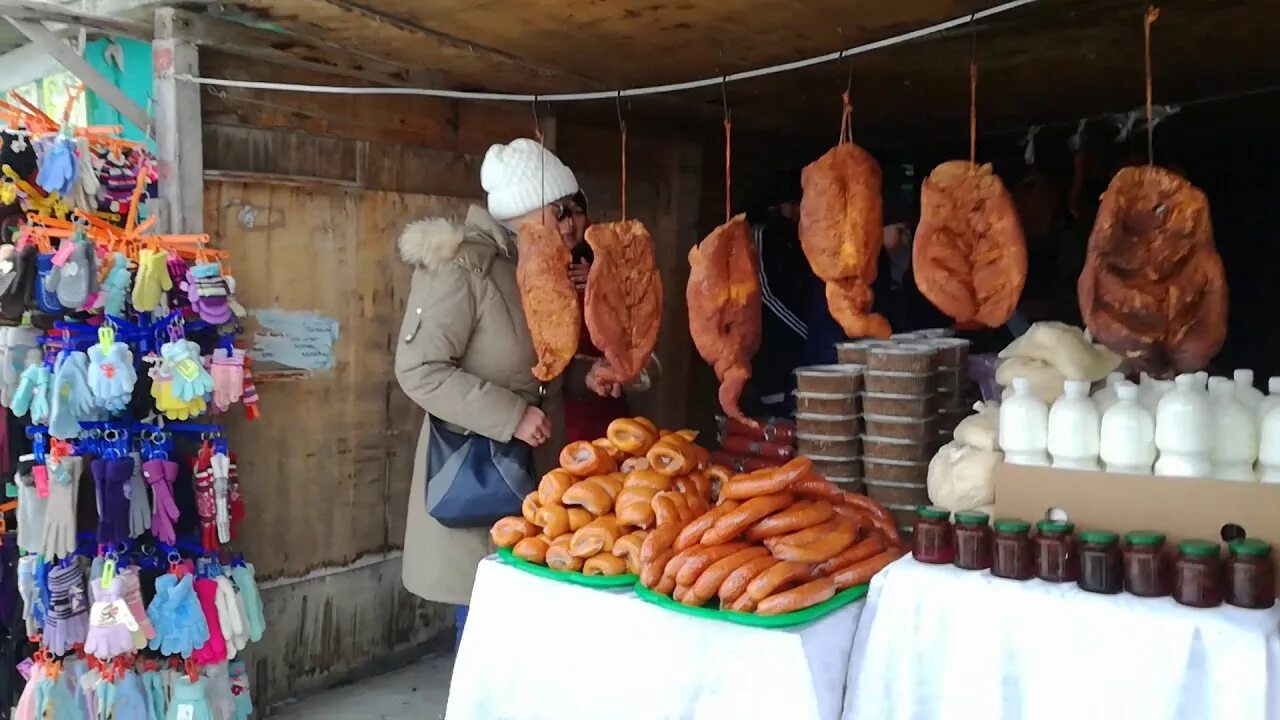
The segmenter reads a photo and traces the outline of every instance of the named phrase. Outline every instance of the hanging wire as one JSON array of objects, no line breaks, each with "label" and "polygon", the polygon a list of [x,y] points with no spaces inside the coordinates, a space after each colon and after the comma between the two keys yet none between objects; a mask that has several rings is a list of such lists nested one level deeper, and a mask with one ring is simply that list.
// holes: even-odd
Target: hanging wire
[{"label": "hanging wire", "polygon": [[592,92],[547,94],[539,96],[524,94],[476,92],[420,88],[331,86],[229,80],[217,78],[196,77],[189,74],[174,75],[176,79],[197,84],[267,90],[360,95],[418,95],[470,100],[525,102],[539,97],[543,102],[562,102],[612,99],[619,93],[624,97],[635,97],[707,88],[723,82],[737,82],[796,70],[913,41],[959,27],[973,21],[1001,14],[1041,0],[1012,0],[976,13],[968,14],[912,31],[819,56],[748,71],[674,84]]},{"label": "hanging wire", "polygon": [[969,139],[969,158],[971,165],[976,163],[977,120],[976,103],[976,98],[978,78],[978,69],[976,57],[977,46],[975,16],[971,14],[970,19],[971,51],[970,60],[970,116]]},{"label": "hanging wire", "polygon": [[731,130],[732,126],[731,113],[727,100],[727,75],[721,86],[722,105],[724,117],[723,121],[725,134],[725,222],[728,223],[731,218],[732,197],[731,192]]},{"label": "hanging wire", "polygon": [[1154,146],[1153,135],[1154,131],[1153,114],[1153,87],[1151,41],[1151,29],[1153,24],[1159,16],[1159,8],[1148,2],[1144,15],[1144,50],[1145,72],[1145,108],[1147,124],[1146,128],[1147,138],[1148,162],[1149,167],[1154,164]]},{"label": "hanging wire", "polygon": [[616,96],[616,106],[620,131],[621,145],[621,219],[625,221],[627,217],[627,125],[622,113],[621,92]]}]

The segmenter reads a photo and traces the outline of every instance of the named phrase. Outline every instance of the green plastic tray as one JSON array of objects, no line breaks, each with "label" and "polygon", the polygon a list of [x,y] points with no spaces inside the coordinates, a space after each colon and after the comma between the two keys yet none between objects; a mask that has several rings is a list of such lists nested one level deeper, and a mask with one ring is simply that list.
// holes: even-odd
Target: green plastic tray
[{"label": "green plastic tray", "polygon": [[672,598],[649,589],[637,582],[633,590],[641,599],[664,608],[688,615],[747,626],[766,628],[783,628],[796,626],[816,620],[865,596],[869,587],[868,582],[842,590],[826,601],[795,612],[768,616],[717,609],[711,605],[702,607],[689,606],[678,602]]},{"label": "green plastic tray", "polygon": [[629,587],[637,583],[638,577],[634,574],[625,574],[613,576],[588,576],[576,571],[565,571],[557,570],[525,560],[514,555],[509,548],[500,548],[497,552],[498,557],[505,563],[530,574],[560,582],[594,588],[620,588]]}]

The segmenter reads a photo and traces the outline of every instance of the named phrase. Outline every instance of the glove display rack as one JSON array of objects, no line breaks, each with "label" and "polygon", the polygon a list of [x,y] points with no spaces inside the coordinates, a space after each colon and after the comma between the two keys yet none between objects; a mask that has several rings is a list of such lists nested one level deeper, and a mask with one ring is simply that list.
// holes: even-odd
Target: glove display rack
[{"label": "glove display rack", "polygon": [[266,631],[253,566],[232,551],[245,512],[236,463],[220,425],[205,421],[240,404],[249,420],[259,416],[249,359],[236,343],[243,315],[225,253],[208,247],[208,235],[151,235],[154,218],[139,219],[141,207],[155,194],[156,164],[145,148],[118,138],[115,127],[76,128],[56,121],[13,94],[0,110],[0,239],[0,469],[8,501],[0,506],[0,633],[0,719],[239,720],[252,714],[247,671],[237,655]]}]

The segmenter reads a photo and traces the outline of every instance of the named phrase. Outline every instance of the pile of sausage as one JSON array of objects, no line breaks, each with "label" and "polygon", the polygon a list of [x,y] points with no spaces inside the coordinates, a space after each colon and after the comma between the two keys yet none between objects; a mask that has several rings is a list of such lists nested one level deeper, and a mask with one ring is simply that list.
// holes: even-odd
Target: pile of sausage
[{"label": "pile of sausage", "polygon": [[499,548],[510,548],[516,556],[557,570],[607,576],[640,573],[640,548],[653,528],[672,525],[684,526],[710,509],[714,482],[728,480],[729,470],[709,465],[708,451],[694,443],[696,432],[685,430],[675,432],[661,431],[646,418],[618,419],[609,426],[606,438],[569,444],[560,452],[560,467],[542,476],[538,488],[524,499],[521,516],[504,517],[491,528],[490,537]]},{"label": "pile of sausage", "polygon": [[884,508],[866,496],[848,493],[812,473],[812,462],[801,456],[783,465],[729,478],[719,486],[718,504],[690,522],[661,523],[646,537],[640,548],[640,582],[687,605],[702,606],[717,598],[721,609],[770,615],[792,612],[823,602],[841,590],[866,582],[878,571],[902,555],[902,545],[893,520]]}]

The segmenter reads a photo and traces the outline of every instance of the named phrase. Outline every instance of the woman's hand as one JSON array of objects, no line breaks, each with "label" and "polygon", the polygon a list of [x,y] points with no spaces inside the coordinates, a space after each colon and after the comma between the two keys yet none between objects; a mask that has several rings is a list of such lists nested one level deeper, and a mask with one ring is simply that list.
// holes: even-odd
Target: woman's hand
[{"label": "woman's hand", "polygon": [[537,447],[548,441],[551,431],[551,424],[546,414],[537,407],[529,406],[525,411],[514,432],[514,437],[533,447]]},{"label": "woman's hand", "polygon": [[584,260],[579,262],[571,263],[568,268],[568,276],[575,288],[580,291],[585,289],[590,269],[590,264]]},{"label": "woman's hand", "polygon": [[607,380],[601,378],[599,370],[601,369],[603,361],[599,361],[592,366],[586,377],[586,385],[589,390],[602,397],[620,398],[622,394],[622,386],[618,383]]}]

